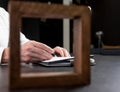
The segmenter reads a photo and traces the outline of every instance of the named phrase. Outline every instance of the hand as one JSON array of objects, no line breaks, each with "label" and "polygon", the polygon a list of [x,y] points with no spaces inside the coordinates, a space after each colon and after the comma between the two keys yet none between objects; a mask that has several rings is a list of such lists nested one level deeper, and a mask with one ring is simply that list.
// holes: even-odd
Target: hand
[{"label": "hand", "polygon": [[34,61],[41,61],[50,59],[54,56],[51,55],[54,53],[54,50],[48,46],[42,43],[34,41],[30,41],[26,43],[21,46],[21,61],[29,62]]},{"label": "hand", "polygon": [[64,48],[57,46],[54,48],[54,52],[59,56],[64,57],[70,57],[70,55],[68,51]]},{"label": "hand", "polygon": [[8,62],[9,58],[9,48],[5,48],[2,54],[1,62],[4,63]]},{"label": "hand", "polygon": [[[61,47],[58,46],[53,49],[46,45],[42,43],[34,41],[28,41],[28,42],[22,45],[21,48],[21,61],[27,62],[40,61],[51,59],[53,57],[52,54],[55,53],[60,56],[65,57],[70,56],[69,52],[65,49]],[[7,49],[4,49],[2,57],[2,62],[8,62],[9,58],[9,48],[5,48]]]}]

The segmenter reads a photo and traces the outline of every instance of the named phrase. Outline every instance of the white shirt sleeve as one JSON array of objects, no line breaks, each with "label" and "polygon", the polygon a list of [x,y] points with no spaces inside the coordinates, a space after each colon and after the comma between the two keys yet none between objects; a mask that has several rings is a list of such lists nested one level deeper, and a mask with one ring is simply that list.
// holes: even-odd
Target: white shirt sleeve
[{"label": "white shirt sleeve", "polygon": [[29,41],[29,39],[27,39],[23,33],[20,33],[20,39],[21,45]]},{"label": "white shirt sleeve", "polygon": [[[4,49],[8,47],[9,35],[9,30],[10,32],[9,27],[9,15],[7,11],[0,7],[0,62],[1,64],[1,60],[2,54]],[[20,38],[21,44],[23,44],[27,42],[28,41],[30,40],[26,38],[24,34],[20,33]]]}]

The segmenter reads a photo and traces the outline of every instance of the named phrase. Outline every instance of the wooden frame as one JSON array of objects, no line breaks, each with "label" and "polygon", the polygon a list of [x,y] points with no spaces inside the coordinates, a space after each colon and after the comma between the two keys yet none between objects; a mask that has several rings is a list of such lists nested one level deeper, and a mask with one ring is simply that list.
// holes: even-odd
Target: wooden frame
[{"label": "wooden frame", "polygon": [[[73,5],[67,6],[60,4],[54,4],[48,5],[47,3],[33,2],[28,2],[16,0],[12,0],[9,2],[10,22],[10,55],[9,74],[9,87],[13,89],[16,88],[22,88],[41,87],[53,87],[66,86],[83,85],[90,84],[90,61],[89,63],[90,57],[89,58],[90,51],[90,16],[91,16],[89,8],[86,6],[79,6]],[[59,72],[41,73],[35,73],[21,74],[20,68],[21,70],[20,63],[20,46],[19,33],[20,29],[19,29],[21,24],[21,20],[23,17],[36,18],[52,18],[61,19],[66,18],[73,19],[74,23],[73,28],[73,48],[74,46],[73,51],[75,57],[74,64],[74,71],[70,72]]]}]

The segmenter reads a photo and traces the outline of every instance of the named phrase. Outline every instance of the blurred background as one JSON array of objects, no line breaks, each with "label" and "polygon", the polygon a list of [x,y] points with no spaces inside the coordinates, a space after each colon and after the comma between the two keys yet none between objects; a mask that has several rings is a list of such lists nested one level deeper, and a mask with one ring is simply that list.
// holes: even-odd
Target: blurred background
[{"label": "blurred background", "polygon": [[[28,1],[45,2],[50,4],[52,3],[56,3],[71,4],[82,5],[86,5],[91,7],[92,16],[91,25],[91,48],[108,48],[104,46],[111,46],[111,48],[113,48],[117,46],[119,50],[120,42],[120,26],[119,28],[120,21],[120,17],[119,19],[120,14],[119,10],[120,6],[119,7],[120,0],[30,0]],[[31,39],[46,43],[47,44],[52,47],[54,47],[57,45],[65,47],[71,52],[72,52],[72,20],[68,20],[64,19],[65,20],[51,19],[37,19],[27,18],[23,18],[22,24],[23,24],[22,32],[30,39]],[[7,11],[8,1],[9,0],[0,0],[0,7],[2,7],[6,9]],[[68,31],[65,31],[66,30]]]}]

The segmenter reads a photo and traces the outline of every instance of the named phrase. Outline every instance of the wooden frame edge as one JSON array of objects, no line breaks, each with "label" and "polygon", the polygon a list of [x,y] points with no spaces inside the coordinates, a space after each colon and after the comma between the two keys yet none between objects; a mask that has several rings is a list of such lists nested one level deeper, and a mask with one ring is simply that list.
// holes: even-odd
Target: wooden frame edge
[{"label": "wooden frame edge", "polygon": [[[9,2],[10,22],[10,55],[9,76],[10,82],[9,80],[9,85],[10,89],[18,88],[22,88],[41,87],[47,87],[62,86],[66,86],[81,85],[90,84],[90,64],[89,60],[90,48],[90,11],[88,7],[84,6],[74,6],[76,5],[65,6],[60,4],[56,4],[50,5],[43,3],[28,2],[20,1],[11,1]],[[41,74],[36,74],[36,76],[28,75],[27,74],[21,75],[20,70],[20,42],[19,38],[20,38],[19,34],[19,29],[21,23],[21,19],[22,17],[43,18],[69,18],[74,20],[74,27],[73,31],[74,35],[74,44],[73,49],[75,58],[74,65],[74,72],[61,72],[57,73]],[[28,11],[27,12],[28,8],[26,7],[30,7],[32,8]],[[49,9],[48,12],[44,12],[48,9]],[[40,10],[40,7],[42,7],[42,10]],[[56,8],[57,6],[57,10]]]}]

